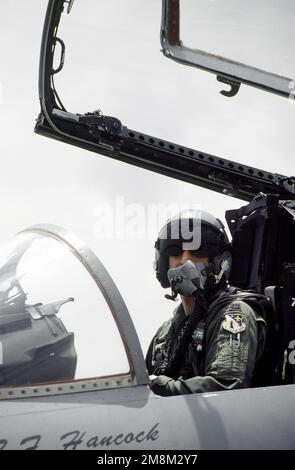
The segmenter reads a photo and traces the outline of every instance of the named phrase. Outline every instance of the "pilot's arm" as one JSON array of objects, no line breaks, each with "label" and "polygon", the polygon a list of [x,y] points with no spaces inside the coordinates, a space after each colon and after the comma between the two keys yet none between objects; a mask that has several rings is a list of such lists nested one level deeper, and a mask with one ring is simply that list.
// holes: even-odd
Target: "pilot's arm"
[{"label": "pilot's arm", "polygon": [[164,396],[211,392],[250,387],[256,360],[262,355],[266,338],[266,324],[261,315],[257,313],[245,302],[239,300],[239,308],[235,311],[231,305],[220,312],[207,326],[205,345],[204,376],[196,376],[185,380],[181,378],[175,380],[164,375],[150,376],[150,387],[154,393]]}]

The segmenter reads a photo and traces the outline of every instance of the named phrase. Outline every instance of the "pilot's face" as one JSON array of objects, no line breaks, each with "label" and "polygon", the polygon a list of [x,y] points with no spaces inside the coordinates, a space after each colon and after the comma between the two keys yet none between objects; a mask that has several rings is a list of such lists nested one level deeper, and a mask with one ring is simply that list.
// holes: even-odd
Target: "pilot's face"
[{"label": "pilot's face", "polygon": [[180,250],[179,254],[175,255],[169,256],[169,268],[174,268],[182,266],[185,262],[189,260],[195,263],[201,262],[207,267],[209,264],[209,258],[207,257],[200,257],[195,255],[192,251],[186,250]]}]

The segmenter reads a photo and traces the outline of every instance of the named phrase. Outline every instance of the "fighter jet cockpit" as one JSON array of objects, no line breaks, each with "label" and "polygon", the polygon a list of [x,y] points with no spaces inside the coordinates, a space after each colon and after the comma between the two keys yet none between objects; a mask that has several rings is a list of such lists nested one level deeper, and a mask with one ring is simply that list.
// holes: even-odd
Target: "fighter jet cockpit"
[{"label": "fighter jet cockpit", "polygon": [[[274,1],[249,2],[237,1],[212,2],[184,0],[167,0],[148,2],[131,0],[124,2],[89,1],[87,5],[80,1],[53,0],[48,2],[42,38],[39,73],[39,96],[41,108],[35,127],[36,133],[98,154],[97,166],[103,164],[105,156],[181,182],[178,187],[158,178],[158,192],[155,200],[168,204],[178,199],[182,205],[187,194],[189,204],[199,203],[206,210],[210,193],[199,192],[200,188],[218,193],[221,198],[211,205],[222,208],[232,239],[232,267],[229,281],[230,285],[264,294],[271,300],[275,315],[267,318],[274,334],[268,349],[275,358],[273,384],[295,384],[294,346],[295,342],[294,313],[294,249],[295,185],[290,127],[294,114],[294,61],[290,55],[293,31],[290,21],[295,8],[287,1],[278,3]],[[147,183],[136,173],[127,175],[128,184],[122,186],[122,194],[128,193],[130,180],[134,190],[130,196],[132,200],[147,202],[142,186],[150,194],[155,182],[146,173]],[[110,187],[117,189],[121,183],[121,175],[114,184],[115,166],[110,171]],[[188,192],[187,183],[195,186],[198,193]],[[272,34],[280,24],[280,36]],[[93,54],[91,44],[97,44],[97,53]]]},{"label": "fighter jet cockpit", "polygon": [[[183,463],[186,448],[193,463],[203,450],[226,451],[222,456],[228,461],[228,450],[280,450],[295,450],[295,214],[294,137],[295,65],[293,50],[295,3],[290,0],[52,0],[1,3],[2,69],[0,81],[2,227],[0,245],[0,449],[34,449],[95,450],[96,464],[114,463],[109,450],[140,450],[141,463]],[[164,244],[162,257],[159,231],[171,218],[185,210],[205,211],[215,217],[215,230],[208,251],[189,250],[190,259],[181,258],[180,244]],[[213,290],[220,287],[214,312],[203,301],[208,276]],[[181,320],[173,332],[174,313],[180,305]],[[181,450],[169,462],[162,450]],[[37,225],[41,219],[58,225]],[[209,341],[216,348],[209,358]],[[190,298],[182,304],[181,293]],[[141,451],[156,450],[152,456]]]},{"label": "fighter jet cockpit", "polygon": [[[55,226],[38,226],[15,235],[14,239],[0,250],[0,388],[28,386],[36,384],[46,384],[110,376],[121,376],[130,381],[129,375],[131,367],[120,334],[125,332],[120,327],[120,314],[128,323],[128,314],[125,306],[109,276],[94,254],[71,234]],[[132,328],[126,324],[126,328],[131,328],[128,334],[132,334]]]}]

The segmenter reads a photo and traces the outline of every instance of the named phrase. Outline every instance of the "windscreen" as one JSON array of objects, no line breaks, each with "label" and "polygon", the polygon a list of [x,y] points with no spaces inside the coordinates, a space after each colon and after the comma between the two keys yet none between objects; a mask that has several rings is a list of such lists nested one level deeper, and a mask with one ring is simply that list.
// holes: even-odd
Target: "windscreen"
[{"label": "windscreen", "polygon": [[1,347],[0,364],[0,386],[21,385],[83,379],[127,373],[130,369],[121,338],[109,307],[103,295],[94,280],[81,261],[66,244],[59,241],[53,237],[32,233],[24,233],[17,236],[13,242],[3,248],[0,253],[0,343]]}]

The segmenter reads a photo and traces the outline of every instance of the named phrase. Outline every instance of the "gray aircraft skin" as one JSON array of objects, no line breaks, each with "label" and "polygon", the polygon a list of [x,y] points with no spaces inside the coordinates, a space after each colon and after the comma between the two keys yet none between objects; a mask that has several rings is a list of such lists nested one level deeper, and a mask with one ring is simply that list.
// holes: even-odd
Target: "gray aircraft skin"
[{"label": "gray aircraft skin", "polygon": [[295,409],[294,405],[295,385],[290,385],[168,397],[157,396],[148,388],[149,381],[141,348],[134,326],[125,304],[113,281],[97,257],[77,237],[63,229],[50,225],[38,225],[30,228],[21,233],[50,237],[68,247],[92,277],[108,303],[122,339],[129,360],[130,370],[128,374],[42,384],[29,384],[25,386],[0,387],[0,449],[7,449],[191,449],[195,450],[214,449],[295,449],[294,423],[295,419]]}]

